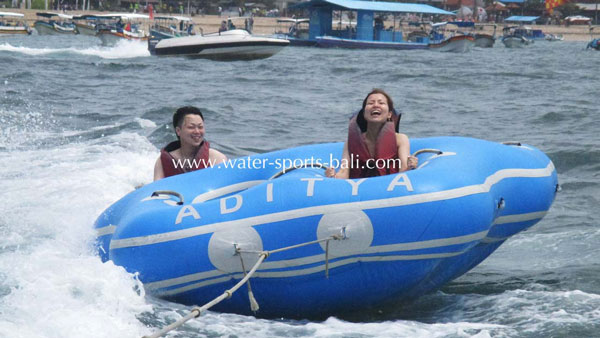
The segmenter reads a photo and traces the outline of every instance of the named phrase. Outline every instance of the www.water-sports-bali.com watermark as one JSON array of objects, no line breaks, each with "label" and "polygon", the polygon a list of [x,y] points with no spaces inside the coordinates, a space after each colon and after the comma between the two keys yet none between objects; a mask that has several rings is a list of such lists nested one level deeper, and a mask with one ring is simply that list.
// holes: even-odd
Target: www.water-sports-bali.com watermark
[{"label": "www.water-sports-bali.com watermark", "polygon": [[332,167],[338,169],[351,169],[355,168],[362,169],[374,169],[401,168],[401,160],[396,158],[388,159],[376,159],[370,158],[365,161],[360,161],[359,155],[351,154],[349,159],[343,159],[341,160],[330,155],[328,161],[325,161],[321,158],[309,157],[311,158],[277,158],[273,159],[269,158],[251,157],[229,159],[221,163],[217,164],[215,159],[171,159],[175,168],[181,168],[191,170],[201,168],[205,168],[214,167],[218,165],[227,168],[257,170],[271,168],[278,170],[286,170],[291,168],[310,167]]}]

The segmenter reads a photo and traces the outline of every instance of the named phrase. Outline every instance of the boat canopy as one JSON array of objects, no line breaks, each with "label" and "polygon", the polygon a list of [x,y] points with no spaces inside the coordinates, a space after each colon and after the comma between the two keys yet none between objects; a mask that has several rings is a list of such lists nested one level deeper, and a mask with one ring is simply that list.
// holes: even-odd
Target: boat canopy
[{"label": "boat canopy", "polygon": [[180,16],[154,16],[154,19],[157,20],[172,20],[189,22],[193,20],[192,19],[188,17]]},{"label": "boat canopy", "polygon": [[40,12],[36,13],[36,15],[41,17],[50,18],[57,16],[64,19],[73,19],[73,17],[74,16],[61,13],[49,12]]},{"label": "boat canopy", "polygon": [[303,23],[307,23],[311,20],[307,18],[293,19],[295,18],[280,18],[276,20],[279,23],[292,23],[296,24]]},{"label": "boat canopy", "polygon": [[525,0],[499,0],[503,3],[525,3]]},{"label": "boat canopy", "polygon": [[7,12],[0,12],[0,17],[24,17],[24,14],[19,13]]},{"label": "boat canopy", "polygon": [[116,19],[120,18],[123,20],[130,20],[145,19],[149,19],[148,15],[132,13],[112,13],[110,14],[102,14],[94,15],[97,17],[103,19]]},{"label": "boat canopy", "polygon": [[513,22],[533,22],[539,18],[539,16],[512,16],[505,19],[506,22],[510,21]]},{"label": "boat canopy", "polygon": [[317,7],[325,8],[329,7],[335,10],[347,10],[381,12],[406,13],[418,13],[444,15],[455,15],[454,13],[437,8],[429,5],[410,3],[398,3],[379,1],[338,0],[311,0],[308,1],[289,6],[290,9],[319,8]]}]

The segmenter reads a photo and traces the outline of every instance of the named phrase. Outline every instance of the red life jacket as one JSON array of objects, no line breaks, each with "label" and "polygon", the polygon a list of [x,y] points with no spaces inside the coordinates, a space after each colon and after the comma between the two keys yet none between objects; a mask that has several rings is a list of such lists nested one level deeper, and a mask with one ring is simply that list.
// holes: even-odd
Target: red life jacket
[{"label": "red life jacket", "polygon": [[210,145],[208,141],[204,140],[201,144],[194,159],[195,162],[188,163],[193,167],[186,169],[179,165],[178,160],[173,157],[170,152],[180,148],[180,141],[175,141],[168,144],[165,148],[161,149],[161,154],[160,156],[164,174],[164,177],[167,177],[176,175],[191,171],[203,169],[209,165],[209,153]]},{"label": "red life jacket", "polygon": [[[386,122],[380,131],[375,148],[375,152],[374,156],[370,153],[366,143],[366,136],[362,132],[356,121],[356,115],[350,121],[348,132],[348,138],[347,142],[350,159],[350,171],[349,178],[361,178],[386,175],[400,172],[400,163],[398,159],[398,147],[396,139],[395,123],[392,121]],[[390,165],[380,168],[375,167],[386,163]],[[387,162],[376,160],[391,160]]]}]

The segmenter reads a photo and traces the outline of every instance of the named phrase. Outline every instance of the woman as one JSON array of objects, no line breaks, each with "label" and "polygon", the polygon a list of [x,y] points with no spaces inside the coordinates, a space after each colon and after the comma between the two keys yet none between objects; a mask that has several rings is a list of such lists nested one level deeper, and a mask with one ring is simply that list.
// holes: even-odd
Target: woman
[{"label": "woman", "polygon": [[343,178],[360,178],[378,176],[396,173],[416,168],[418,159],[410,155],[410,143],[408,137],[404,134],[397,132],[400,117],[396,114],[391,97],[381,89],[373,89],[363,101],[362,109],[350,120],[348,138],[344,146],[340,170],[336,173],[333,168],[327,168],[326,177]]}]

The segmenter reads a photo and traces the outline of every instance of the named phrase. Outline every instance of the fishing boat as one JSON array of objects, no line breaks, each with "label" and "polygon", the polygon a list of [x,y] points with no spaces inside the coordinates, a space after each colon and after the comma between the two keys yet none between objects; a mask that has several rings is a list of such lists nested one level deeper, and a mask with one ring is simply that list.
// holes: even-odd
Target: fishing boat
[{"label": "fishing boat", "polygon": [[97,15],[106,20],[112,20],[111,23],[102,25],[97,27],[97,35],[105,46],[113,46],[122,41],[148,41],[148,33],[142,27],[143,23],[149,21],[149,16],[144,14],[128,13],[116,13],[114,14]]},{"label": "fishing boat", "polygon": [[[307,9],[310,13],[308,35],[305,41],[308,43],[315,42],[317,47],[336,47],[361,49],[368,48],[395,49],[426,49],[431,41],[428,37],[415,41],[405,39],[400,20],[396,20],[398,15],[412,13],[423,15],[443,15],[454,16],[455,14],[432,6],[420,4],[377,1],[331,0],[312,0],[291,5],[289,9]],[[334,11],[349,12],[348,17],[357,17],[355,25],[334,25],[332,21]],[[384,19],[389,16],[393,17],[392,26],[386,27],[388,20]]]},{"label": "fishing boat", "polygon": [[31,34],[31,30],[27,24],[27,21],[25,21],[25,15],[20,13],[6,12],[0,12],[0,34]]},{"label": "fishing boat", "polygon": [[[514,142],[500,143],[461,137],[435,137],[410,140],[421,165],[415,170],[379,177],[345,180],[324,177],[324,166],[336,166],[342,156],[343,143],[309,145],[241,158],[210,168],[170,177],[146,185],[130,193],[104,211],[95,224],[101,260],[112,262],[137,275],[149,294],[179,303],[201,305],[225,294],[213,309],[219,311],[280,318],[319,318],[381,306],[415,298],[437,289],[475,267],[508,239],[538,223],[549,210],[558,189],[557,173],[551,160],[534,146]],[[250,280],[239,293],[227,291],[246,276]]]},{"label": "fishing boat", "polygon": [[36,30],[39,35],[68,35],[79,34],[73,21],[73,16],[61,13],[45,12],[40,12],[35,14],[41,19],[35,20],[34,26]]},{"label": "fishing boat", "polygon": [[222,61],[247,60],[262,59],[271,57],[290,44],[288,40],[257,36],[252,35],[245,30],[235,29],[216,33],[161,39],[154,36],[148,40],[148,49],[152,55],[163,56],[183,56],[195,58],[203,58]]},{"label": "fishing boat", "polygon": [[278,18],[277,21],[277,28],[274,36],[276,38],[289,40],[291,46],[308,46],[306,47],[316,46],[316,41],[309,39],[309,18]]},{"label": "fishing boat", "polygon": [[506,48],[519,48],[527,46],[533,44],[535,40],[532,40],[526,37],[528,35],[526,27],[518,26],[508,26],[503,29],[503,35],[501,39]]},{"label": "fishing boat", "polygon": [[443,52],[456,52],[463,53],[471,50],[475,43],[475,37],[472,35],[459,30],[455,28],[449,29],[448,26],[465,27],[462,22],[459,23],[451,22],[432,23],[432,30],[430,34],[431,39],[427,47],[431,50]]},{"label": "fishing boat", "polygon": [[96,36],[97,32],[97,28],[100,17],[97,15],[79,15],[77,16],[73,16],[73,21],[76,27],[79,34],[92,36]]},{"label": "fishing boat", "polygon": [[154,22],[149,31],[150,36],[161,39],[194,35],[196,34],[193,22],[190,17],[178,16],[154,16]]},{"label": "fishing boat", "polygon": [[503,20],[508,23],[518,24],[520,30],[520,34],[524,37],[531,41],[540,40],[545,40],[546,34],[542,30],[538,29],[533,29],[525,24],[534,24],[538,19],[539,21],[539,16],[511,16]]},{"label": "fishing boat", "polygon": [[496,39],[496,35],[497,25],[495,24],[491,25],[489,24],[478,24],[474,26],[476,27],[480,27],[481,29],[485,26],[493,26],[493,32],[492,34],[482,33],[476,32],[478,33],[474,33],[475,43],[475,47],[486,48],[491,48],[494,46]]}]

